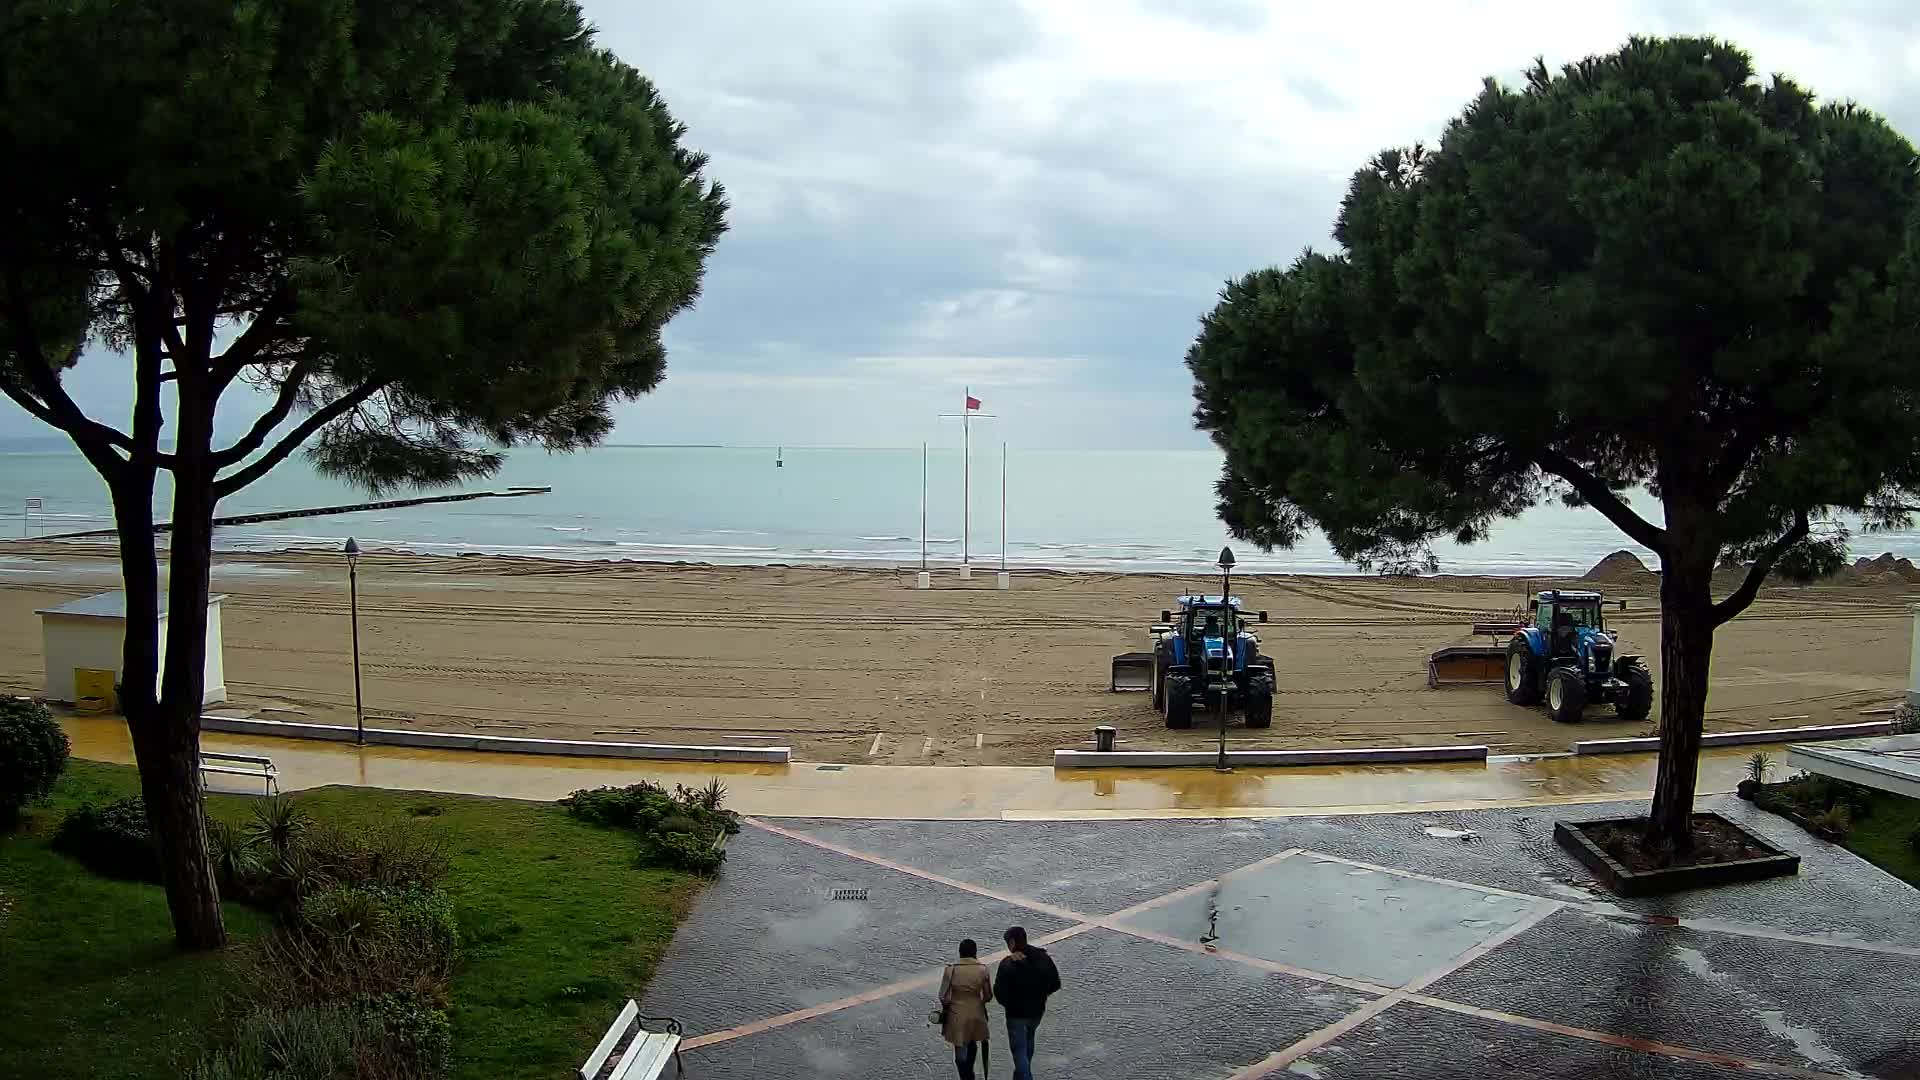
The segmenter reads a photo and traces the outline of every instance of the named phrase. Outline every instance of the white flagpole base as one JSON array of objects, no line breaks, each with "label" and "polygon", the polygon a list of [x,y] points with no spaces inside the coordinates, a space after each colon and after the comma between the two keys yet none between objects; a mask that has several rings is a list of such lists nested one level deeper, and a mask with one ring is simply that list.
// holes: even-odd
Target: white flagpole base
[{"label": "white flagpole base", "polygon": [[972,574],[972,569],[970,565],[963,565],[959,570],[959,578],[964,581],[971,580]]},{"label": "white flagpole base", "polygon": [[915,590],[929,590],[931,587],[931,573],[926,571],[922,571],[915,574]]},{"label": "white flagpole base", "polygon": [[1009,572],[998,572],[996,583],[997,589],[1003,591],[1011,590],[1011,577]]}]

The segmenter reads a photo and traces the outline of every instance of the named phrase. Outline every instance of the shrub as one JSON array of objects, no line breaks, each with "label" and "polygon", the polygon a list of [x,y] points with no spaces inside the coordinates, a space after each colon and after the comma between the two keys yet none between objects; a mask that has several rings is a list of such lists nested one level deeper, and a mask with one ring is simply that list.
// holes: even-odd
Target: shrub
[{"label": "shrub", "polygon": [[450,871],[444,841],[440,834],[416,824],[396,822],[367,831],[348,831],[329,826],[318,826],[306,831],[297,847],[309,853],[330,879],[340,883],[401,889],[427,889],[437,887]]},{"label": "shrub", "polygon": [[726,852],[715,844],[716,837],[710,833],[703,835],[675,831],[642,835],[640,847],[641,860],[644,865],[661,865],[694,873],[709,875],[719,871]]},{"label": "shrub", "polygon": [[1817,833],[1830,840],[1839,841],[1844,840],[1851,831],[1854,816],[1847,805],[1841,803],[1810,816],[1809,822]]},{"label": "shrub", "polygon": [[207,825],[210,855],[222,896],[244,902],[254,903],[265,871],[256,838],[224,821],[209,818]]},{"label": "shrub", "polygon": [[17,822],[20,812],[28,803],[46,797],[65,767],[70,753],[70,742],[63,731],[41,703],[22,698],[0,697],[0,828],[10,828]]},{"label": "shrub", "polygon": [[232,1044],[212,1055],[190,1074],[191,1080],[351,1080],[359,1074],[357,1046],[363,1042],[360,1017],[354,1010],[337,1004],[262,1011],[241,1021]]},{"label": "shrub", "polygon": [[445,1075],[451,1064],[452,1030],[449,1016],[434,997],[415,991],[397,991],[379,995],[363,995],[354,1000],[363,1039],[359,1054],[362,1074],[394,1080],[428,1080]]},{"label": "shrub", "polygon": [[54,837],[54,849],[75,858],[91,870],[102,875],[154,882],[162,880],[157,845],[148,825],[144,805],[138,797],[128,797],[102,807],[89,802],[74,809],[63,820]]},{"label": "shrub", "polygon": [[253,820],[248,827],[249,834],[254,841],[281,853],[287,852],[308,827],[311,821],[303,810],[291,799],[283,796],[273,796],[253,804]]},{"label": "shrub", "polygon": [[575,817],[592,824],[614,827],[646,829],[659,819],[675,812],[673,798],[659,785],[644,781],[622,788],[607,787],[577,790],[559,802]]},{"label": "shrub", "polygon": [[294,917],[285,921],[261,946],[252,980],[268,1000],[287,1005],[408,991],[441,996],[458,959],[458,933],[452,903],[443,891],[426,889],[405,889],[339,884],[314,893],[301,900]]},{"label": "shrub", "polygon": [[1772,756],[1764,752],[1756,752],[1747,760],[1747,776],[1757,784],[1764,784],[1768,773],[1774,765],[1774,760]]}]

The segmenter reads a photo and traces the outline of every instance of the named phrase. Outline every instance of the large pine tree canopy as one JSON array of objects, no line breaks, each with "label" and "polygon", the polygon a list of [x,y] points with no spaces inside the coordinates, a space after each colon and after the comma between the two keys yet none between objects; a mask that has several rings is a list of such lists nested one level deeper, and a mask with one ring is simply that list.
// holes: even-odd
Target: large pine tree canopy
[{"label": "large pine tree canopy", "polygon": [[[1220,512],[1239,537],[1285,547],[1316,525],[1349,560],[1420,563],[1433,539],[1482,539],[1490,524],[1553,496],[1597,507],[1636,541],[1669,558],[1754,560],[1757,580],[1783,555],[1806,567],[1808,525],[1837,509],[1895,518],[1920,482],[1920,365],[1913,360],[1920,264],[1914,221],[1920,187],[1912,145],[1877,116],[1854,105],[1821,104],[1787,78],[1760,79],[1747,55],[1719,40],[1646,38],[1555,72],[1538,63],[1517,88],[1490,81],[1433,145],[1386,151],[1354,176],[1333,232],[1340,249],[1250,274],[1227,287],[1186,358],[1196,380],[1197,420],[1226,452]],[[1665,526],[1642,519],[1618,496],[1642,486],[1667,504]],[[1752,598],[1746,589],[1718,614],[1728,618]]]},{"label": "large pine tree canopy", "polygon": [[[0,274],[0,388],[30,413],[70,431],[103,473],[159,444],[158,464],[168,468],[165,405],[191,394],[208,408],[237,383],[257,385],[272,403],[252,432],[214,452],[218,495],[236,490],[306,443],[324,468],[371,487],[447,481],[490,471],[500,460],[490,445],[525,440],[562,450],[594,442],[609,430],[608,402],[651,390],[663,375],[662,326],[692,301],[723,224],[724,200],[652,84],[594,43],[573,0],[15,0],[0,24]],[[131,426],[80,414],[57,377],[96,339],[133,354],[139,402]]]}]

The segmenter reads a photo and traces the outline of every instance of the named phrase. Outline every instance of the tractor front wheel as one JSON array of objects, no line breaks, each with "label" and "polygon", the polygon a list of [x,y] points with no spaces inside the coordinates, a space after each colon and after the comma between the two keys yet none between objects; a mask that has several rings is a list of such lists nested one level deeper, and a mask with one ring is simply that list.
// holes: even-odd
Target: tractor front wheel
[{"label": "tractor front wheel", "polygon": [[1511,642],[1507,653],[1506,694],[1509,701],[1515,705],[1532,706],[1539,702],[1541,694],[1540,659],[1534,655],[1525,638],[1517,636]]},{"label": "tractor front wheel", "polygon": [[1653,679],[1649,670],[1642,661],[1632,660],[1619,665],[1617,674],[1626,684],[1626,692],[1615,704],[1616,712],[1619,719],[1632,722],[1644,721],[1650,713],[1654,690]]},{"label": "tractor front wheel", "polygon": [[1546,695],[1551,718],[1559,723],[1575,723],[1581,721],[1586,702],[1587,688],[1584,675],[1576,669],[1568,667],[1557,667],[1548,673]]},{"label": "tractor front wheel", "polygon": [[1192,725],[1192,696],[1190,678],[1181,674],[1167,676],[1165,683],[1165,694],[1164,713],[1167,727],[1171,729],[1189,729]]},{"label": "tractor front wheel", "polygon": [[1253,729],[1265,729],[1271,727],[1273,700],[1275,686],[1273,676],[1264,670],[1249,677],[1243,709],[1246,726]]}]

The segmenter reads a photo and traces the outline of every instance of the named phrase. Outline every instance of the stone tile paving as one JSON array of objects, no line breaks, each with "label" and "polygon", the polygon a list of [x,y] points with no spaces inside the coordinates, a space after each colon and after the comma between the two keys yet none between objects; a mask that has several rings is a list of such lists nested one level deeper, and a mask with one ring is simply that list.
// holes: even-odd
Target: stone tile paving
[{"label": "stone tile paving", "polygon": [[1754,1075],[1747,1069],[1662,1056],[1436,1010],[1415,1004],[1401,1004],[1346,1035],[1297,1059],[1283,1075],[1311,1080],[1371,1080],[1388,1077],[1409,1080],[1497,1080],[1504,1077],[1525,1077],[1531,1080],[1730,1080]]},{"label": "stone tile paving", "polygon": [[[1634,901],[1609,898],[1550,839],[1554,818],[1596,819],[1640,812],[1640,804],[1266,820],[1001,823],[799,820],[754,823],[733,842],[724,874],[701,898],[659,968],[642,1008],[686,1022],[691,1076],[953,1076],[951,1061],[925,1019],[940,966],[965,935],[990,952],[1009,923],[1051,935],[1067,987],[1049,1008],[1036,1069],[1041,1077],[1639,1076],[1685,1078],[1758,1074],[1920,1077],[1920,893],[1842,850],[1730,798],[1705,802],[1803,856],[1801,877]],[[995,1074],[1004,1077],[1004,1042],[996,1009]],[[833,900],[834,889],[866,889],[866,900]]]}]

